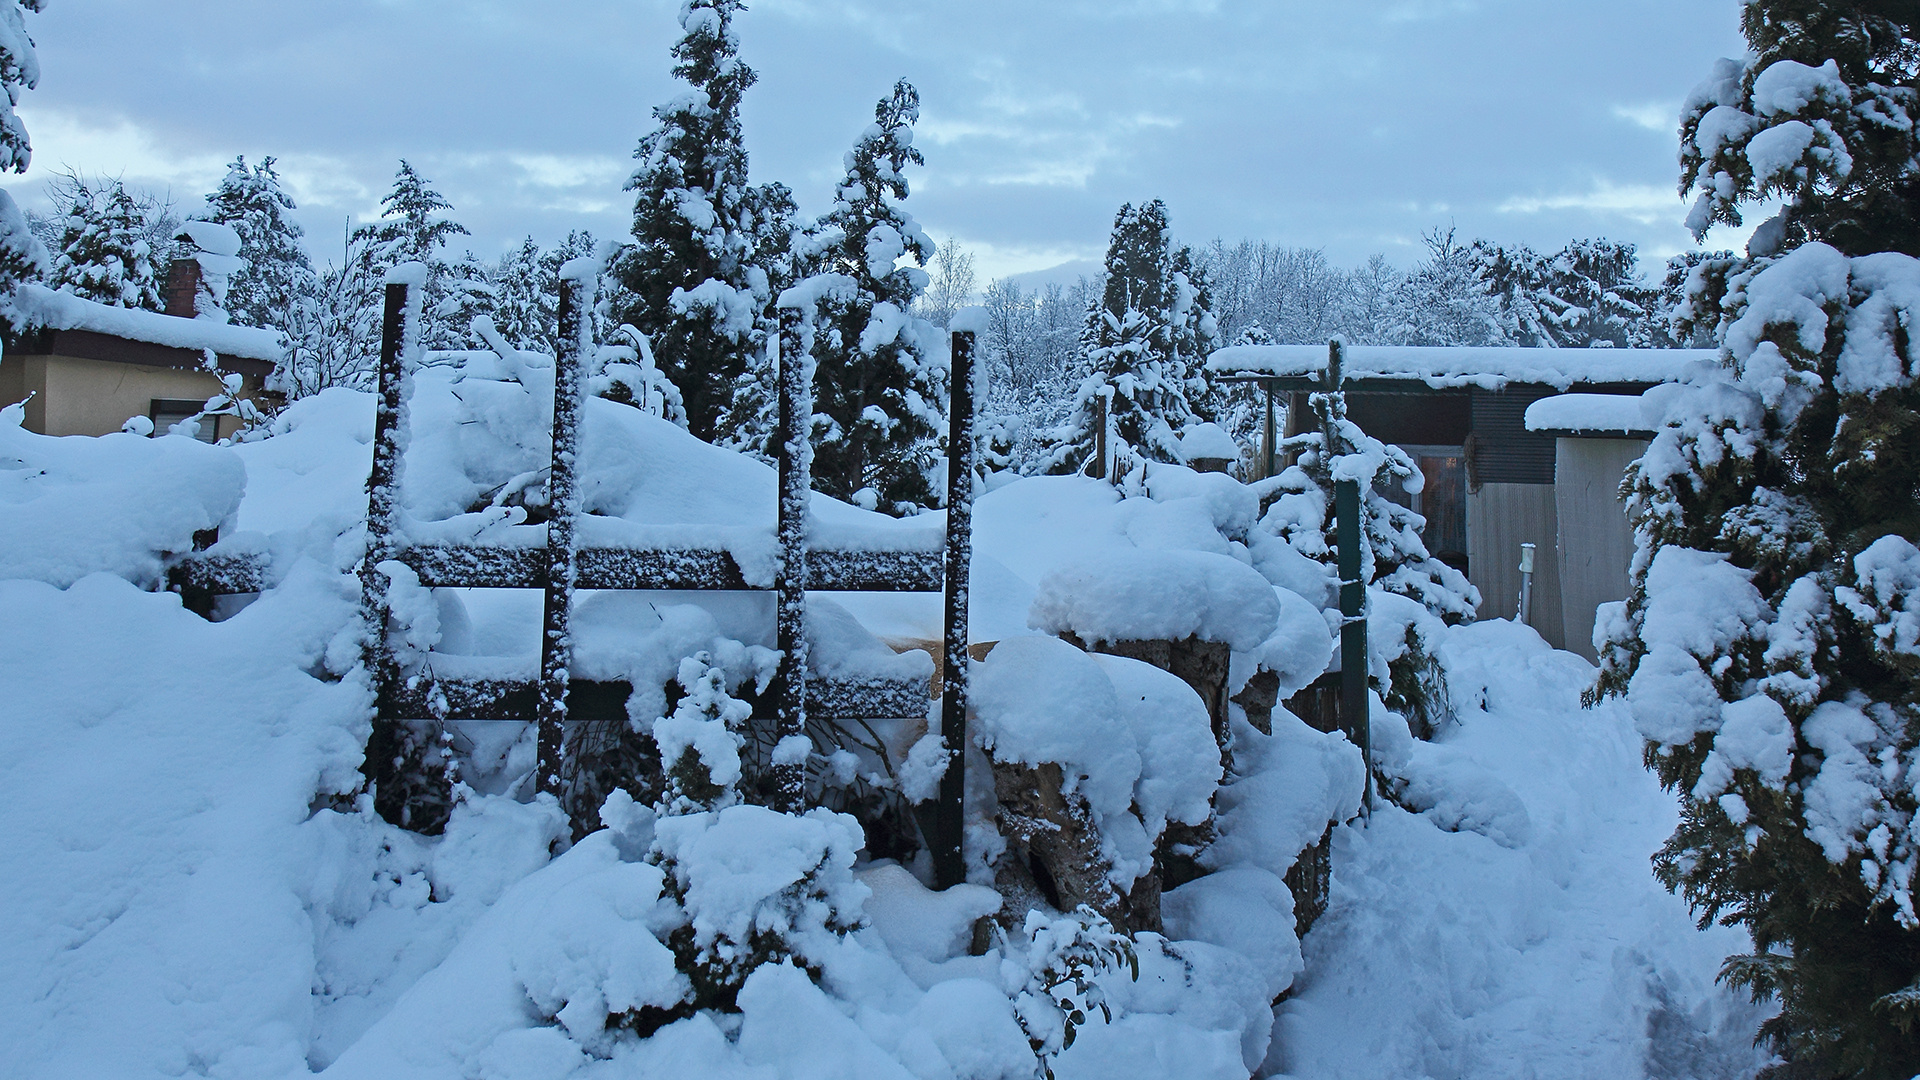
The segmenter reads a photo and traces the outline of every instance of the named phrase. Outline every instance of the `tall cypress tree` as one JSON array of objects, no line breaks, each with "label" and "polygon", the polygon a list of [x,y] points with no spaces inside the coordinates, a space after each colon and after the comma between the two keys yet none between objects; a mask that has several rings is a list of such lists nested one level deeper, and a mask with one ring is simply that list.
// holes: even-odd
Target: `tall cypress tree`
[{"label": "tall cypress tree", "polygon": [[895,265],[905,255],[922,264],[931,261],[933,246],[917,223],[898,204],[910,193],[904,167],[924,161],[912,142],[912,128],[920,113],[918,92],[903,79],[875,107],[875,120],[854,145],[832,207],[816,224],[800,247],[809,272],[846,275],[854,289],[823,301],[814,341],[817,362],[813,476],[816,489],[893,513],[909,513],[935,505],[940,424],[946,381],[946,359],[933,324],[910,313],[929,280],[919,265]]},{"label": "tall cypress tree", "polygon": [[244,326],[285,327],[289,310],[300,297],[312,291],[313,268],[301,241],[304,230],[286,214],[296,208],[293,199],[283,190],[271,156],[250,168],[242,155],[234,160],[216,190],[207,196],[206,220],[232,226],[241,238],[240,255],[246,266],[231,276],[224,306],[234,321]]},{"label": "tall cypress tree", "polygon": [[794,204],[783,186],[750,187],[739,113],[743,96],[757,75],[737,58],[739,42],[731,21],[744,6],[741,0],[687,0],[679,19],[684,33],[673,49],[675,76],[689,84],[693,91],[653,109],[658,126],[642,139],[634,156],[641,162],[626,186],[636,193],[633,236],[615,271],[625,294],[624,308],[613,312],[614,319],[634,325],[649,337],[658,363],[683,393],[692,434],[714,440],[736,381],[768,340],[770,302],[783,281]]},{"label": "tall cypress tree", "polygon": [[[1117,474],[1125,474],[1145,460],[1179,462],[1178,432],[1196,417],[1188,395],[1188,360],[1176,353],[1175,343],[1189,332],[1175,309],[1181,290],[1175,278],[1165,205],[1158,199],[1142,206],[1123,205],[1115,219],[1106,260],[1103,294],[1089,307],[1082,339],[1085,376],[1080,382],[1074,415],[1057,433],[1043,467],[1053,473],[1086,470],[1095,451],[1100,401],[1106,401],[1109,450]],[[1188,297],[1189,311],[1198,293]]]},{"label": "tall cypress tree", "polygon": [[[1715,130],[1740,135],[1753,173],[1710,186],[1701,205],[1712,220],[1737,220],[1737,205],[1784,193],[1788,208],[1746,260],[1708,259],[1695,268],[1680,333],[1712,325],[1722,346],[1722,371],[1675,392],[1662,431],[1628,476],[1638,545],[1629,602],[1603,612],[1603,692],[1624,695],[1662,783],[1680,793],[1681,823],[1655,860],[1657,874],[1708,919],[1747,927],[1754,951],[1728,959],[1722,976],[1782,1005],[1763,1030],[1787,1063],[1776,1076],[1905,1079],[1920,1069],[1920,919],[1912,892],[1920,854],[1920,415],[1920,259],[1863,245],[1911,246],[1913,122],[1920,119],[1919,46],[1911,6],[1766,2],[1749,3],[1743,24],[1758,61],[1744,71],[1727,61],[1693,97],[1683,134],[1686,183],[1701,178],[1701,143]],[[1806,174],[1785,187],[1776,165],[1803,139]],[[1881,111],[1871,123],[1837,119],[1840,102],[1868,102]],[[1875,156],[1904,143],[1909,171],[1890,170]],[[1851,134],[1852,171],[1837,171],[1829,155]],[[1717,170],[1737,165],[1718,153],[1705,155]]]}]

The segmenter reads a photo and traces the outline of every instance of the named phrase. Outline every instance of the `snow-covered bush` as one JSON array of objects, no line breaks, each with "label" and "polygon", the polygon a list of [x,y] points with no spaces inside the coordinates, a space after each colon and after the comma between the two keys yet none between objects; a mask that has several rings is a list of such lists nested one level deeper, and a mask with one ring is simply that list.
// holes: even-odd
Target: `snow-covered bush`
[{"label": "snow-covered bush", "polygon": [[1425,478],[1405,452],[1371,437],[1346,418],[1344,394],[1334,391],[1310,396],[1320,427],[1285,440],[1283,448],[1298,455],[1296,462],[1261,487],[1266,507],[1258,528],[1261,538],[1250,546],[1256,564],[1278,581],[1313,580],[1315,570],[1299,566],[1303,560],[1318,565],[1322,607],[1337,610],[1334,575],[1338,564],[1335,484],[1342,479],[1359,483],[1362,507],[1361,580],[1369,583],[1370,663],[1386,669],[1369,671],[1375,689],[1424,736],[1452,716],[1435,653],[1440,628],[1473,620],[1481,598],[1462,573],[1430,556],[1421,537],[1424,519],[1386,496],[1391,487],[1418,492]]}]

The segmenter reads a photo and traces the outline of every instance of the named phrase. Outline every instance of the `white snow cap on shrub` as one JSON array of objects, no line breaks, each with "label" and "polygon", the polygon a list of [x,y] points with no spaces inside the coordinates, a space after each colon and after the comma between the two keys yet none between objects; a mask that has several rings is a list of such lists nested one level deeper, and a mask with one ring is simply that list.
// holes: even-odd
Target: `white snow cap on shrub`
[{"label": "white snow cap on shrub", "polygon": [[1761,628],[1772,614],[1751,581],[1751,573],[1729,563],[1726,555],[1668,545],[1655,556],[1646,576],[1647,603],[1642,634],[1648,650],[1629,686],[1628,699],[1637,730],[1649,740],[1670,745],[1686,744],[1699,732],[1719,729],[1722,700],[1701,660],[1721,654],[1728,644]]},{"label": "white snow cap on shrub", "polygon": [[24,407],[15,403],[0,410],[0,578],[35,578],[63,588],[92,573],[112,573],[144,586],[156,584],[163,570],[161,554],[192,551],[194,532],[216,527],[236,509],[246,485],[246,469],[234,451],[176,435],[152,439],[122,432],[99,437],[44,437],[23,429]]},{"label": "white snow cap on shrub", "polygon": [[1041,579],[1029,617],[1030,627],[1051,633],[1073,633],[1085,641],[1180,640],[1192,637],[1226,643],[1236,650],[1251,650],[1263,644],[1279,620],[1280,606],[1267,580],[1254,569],[1230,557],[1198,551],[1123,549],[1090,553],[1072,565],[1058,567]]}]

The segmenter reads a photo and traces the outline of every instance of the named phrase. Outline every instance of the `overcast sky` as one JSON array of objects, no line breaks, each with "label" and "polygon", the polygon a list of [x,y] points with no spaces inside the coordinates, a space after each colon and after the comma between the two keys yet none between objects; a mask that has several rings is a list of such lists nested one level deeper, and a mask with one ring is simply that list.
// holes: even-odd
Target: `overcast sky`
[{"label": "overcast sky", "polygon": [[[975,250],[984,278],[1099,256],[1120,203],[1164,198],[1180,239],[1254,238],[1321,248],[1343,265],[1380,251],[1399,266],[1417,261],[1423,230],[1451,224],[1462,234],[1555,249],[1573,237],[1609,236],[1661,257],[1690,246],[1675,185],[1677,108],[1718,56],[1739,55],[1738,0],[757,0],[739,20],[743,58],[761,74],[744,107],[754,181],[784,180],[808,213],[823,210],[846,151],[896,77],[913,80],[924,99],[918,142],[927,156],[907,206],[931,234]],[[653,105],[678,92],[669,74],[678,0],[52,0],[28,21],[44,73],[19,106],[34,143],[33,171],[6,184],[28,208],[45,208],[44,180],[62,168],[115,176],[196,204],[236,154],[278,157],[317,259],[337,258],[344,222],[375,216],[399,157],[409,158],[449,199],[487,257],[529,233],[545,245],[572,227],[625,236],[632,202],[621,189]]]}]

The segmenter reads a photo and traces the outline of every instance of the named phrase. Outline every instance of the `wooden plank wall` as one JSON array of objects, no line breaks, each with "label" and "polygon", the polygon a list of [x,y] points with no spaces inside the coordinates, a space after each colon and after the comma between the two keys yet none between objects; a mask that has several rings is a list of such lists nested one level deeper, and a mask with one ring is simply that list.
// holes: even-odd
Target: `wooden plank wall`
[{"label": "wooden plank wall", "polygon": [[1558,560],[1555,556],[1558,532],[1554,485],[1550,483],[1486,483],[1468,495],[1469,576],[1482,595],[1480,618],[1515,618],[1520,587],[1519,563],[1523,541],[1537,544],[1530,624],[1555,648],[1566,648]]},{"label": "wooden plank wall", "polygon": [[1591,638],[1596,608],[1600,604],[1627,598],[1634,539],[1618,491],[1626,467],[1646,450],[1646,439],[1564,438],[1557,439],[1555,498],[1560,540],[1558,554],[1566,649],[1598,662]]}]

